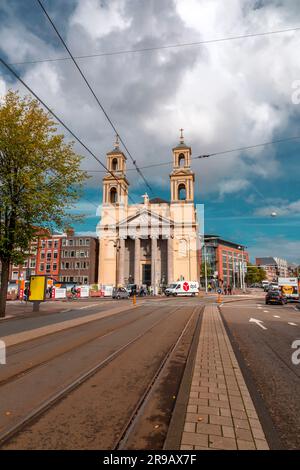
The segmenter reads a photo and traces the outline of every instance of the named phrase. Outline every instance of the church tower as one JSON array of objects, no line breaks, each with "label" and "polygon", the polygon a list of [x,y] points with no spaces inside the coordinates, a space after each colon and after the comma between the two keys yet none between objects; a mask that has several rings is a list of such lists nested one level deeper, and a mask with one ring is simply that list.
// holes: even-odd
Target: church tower
[{"label": "church tower", "polygon": [[116,206],[119,205],[123,205],[127,206],[128,202],[128,191],[129,183],[126,177],[126,157],[119,147],[119,138],[117,134],[115,143],[115,147],[112,151],[107,153],[107,162],[106,166],[111,173],[107,173],[103,179],[103,205],[112,205]]},{"label": "church tower", "polygon": [[171,193],[171,203],[193,203],[194,199],[194,188],[195,176],[190,168],[191,158],[191,148],[184,143],[183,130],[184,129],[180,129],[181,133],[180,138],[180,143],[173,150],[173,170],[170,175]]}]

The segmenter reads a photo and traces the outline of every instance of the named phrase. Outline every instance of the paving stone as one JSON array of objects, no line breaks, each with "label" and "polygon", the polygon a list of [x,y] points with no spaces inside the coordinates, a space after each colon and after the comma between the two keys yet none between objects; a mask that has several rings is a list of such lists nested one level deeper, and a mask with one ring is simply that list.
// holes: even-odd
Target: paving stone
[{"label": "paving stone", "polygon": [[231,418],[231,417],[220,416],[210,415],[209,417],[209,421],[211,424],[215,424],[227,426],[233,426],[233,422]]},{"label": "paving stone", "polygon": [[230,426],[222,426],[222,432],[224,437],[235,438],[235,435],[234,428]]},{"label": "paving stone", "polygon": [[255,439],[255,444],[257,449],[260,450],[269,450],[269,447],[266,441],[267,440],[263,440]]},{"label": "paving stone", "polygon": [[240,450],[255,450],[256,448],[256,447],[253,441],[252,442],[244,440],[238,439],[237,438],[237,443],[239,451]]},{"label": "paving stone", "polygon": [[219,408],[208,406],[198,406],[198,413],[203,413],[209,415],[216,415],[216,416],[220,415],[220,413]]},{"label": "paving stone", "polygon": [[196,413],[187,413],[186,416],[186,422],[195,423],[201,422],[208,423],[208,415]]},{"label": "paving stone", "polygon": [[191,445],[181,445],[180,450],[192,450],[195,448]]},{"label": "paving stone", "polygon": [[182,437],[182,445],[190,445],[208,446],[208,436],[204,434],[200,434],[183,432]]},{"label": "paving stone", "polygon": [[221,437],[213,436],[209,436],[209,447],[216,449],[229,450],[236,450],[237,448],[236,440],[233,438]]},{"label": "paving stone", "polygon": [[265,436],[262,430],[260,429],[253,428],[252,431],[255,439],[265,439]]},{"label": "paving stone", "polygon": [[184,431],[187,432],[195,433],[196,429],[196,423],[188,422],[186,422],[184,427]]},{"label": "paving stone", "polygon": [[202,423],[198,423],[197,425],[196,432],[202,434],[207,434],[217,435],[221,436],[222,434],[221,430],[221,426],[217,425]]},{"label": "paving stone", "polygon": [[237,439],[240,439],[245,441],[249,441],[253,442],[253,436],[250,430],[244,429],[237,427],[235,427],[235,432]]},{"label": "paving stone", "polygon": [[248,420],[246,420],[238,419],[234,418],[234,427],[242,429],[249,430],[250,428],[250,426]]},{"label": "paving stone", "polygon": [[187,414],[194,413],[198,412],[197,411],[197,405],[188,405],[187,408]]}]

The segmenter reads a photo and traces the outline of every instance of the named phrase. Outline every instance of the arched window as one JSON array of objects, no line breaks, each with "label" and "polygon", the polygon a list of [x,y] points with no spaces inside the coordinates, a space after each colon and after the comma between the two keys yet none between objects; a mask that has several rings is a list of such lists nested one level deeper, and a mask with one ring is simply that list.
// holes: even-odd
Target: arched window
[{"label": "arched window", "polygon": [[185,156],[182,152],[180,155],[179,153],[178,162],[179,166],[181,167],[185,165]]},{"label": "arched window", "polygon": [[118,198],[117,195],[117,190],[114,186],[112,189],[111,187],[110,194],[110,203],[114,204],[115,203],[116,203]]},{"label": "arched window", "polygon": [[116,171],[118,168],[118,162],[117,158],[114,158],[112,161],[112,171]]},{"label": "arched window", "polygon": [[178,190],[178,200],[186,200],[186,189],[185,184],[181,183],[180,185],[179,183]]}]

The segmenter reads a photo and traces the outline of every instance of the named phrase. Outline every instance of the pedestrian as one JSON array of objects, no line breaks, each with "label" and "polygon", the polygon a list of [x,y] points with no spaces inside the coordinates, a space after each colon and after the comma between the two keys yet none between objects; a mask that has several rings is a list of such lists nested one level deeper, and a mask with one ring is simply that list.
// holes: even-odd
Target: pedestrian
[{"label": "pedestrian", "polygon": [[232,295],[232,287],[230,284],[228,287],[228,295]]},{"label": "pedestrian", "polygon": [[227,295],[227,286],[225,286],[224,289],[224,294]]},{"label": "pedestrian", "polygon": [[208,291],[211,292],[212,288],[210,282],[208,286]]},{"label": "pedestrian", "polygon": [[24,291],[24,300],[27,301],[28,301],[29,295],[29,287],[27,286]]}]

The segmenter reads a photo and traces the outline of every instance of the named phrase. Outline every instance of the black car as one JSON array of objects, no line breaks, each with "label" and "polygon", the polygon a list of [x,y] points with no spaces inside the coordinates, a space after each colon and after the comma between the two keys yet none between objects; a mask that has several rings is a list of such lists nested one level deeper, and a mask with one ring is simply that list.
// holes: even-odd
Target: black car
[{"label": "black car", "polygon": [[284,297],[280,291],[270,290],[269,290],[266,296],[265,303],[268,304],[279,304],[283,305],[287,303],[287,301],[286,297]]}]

